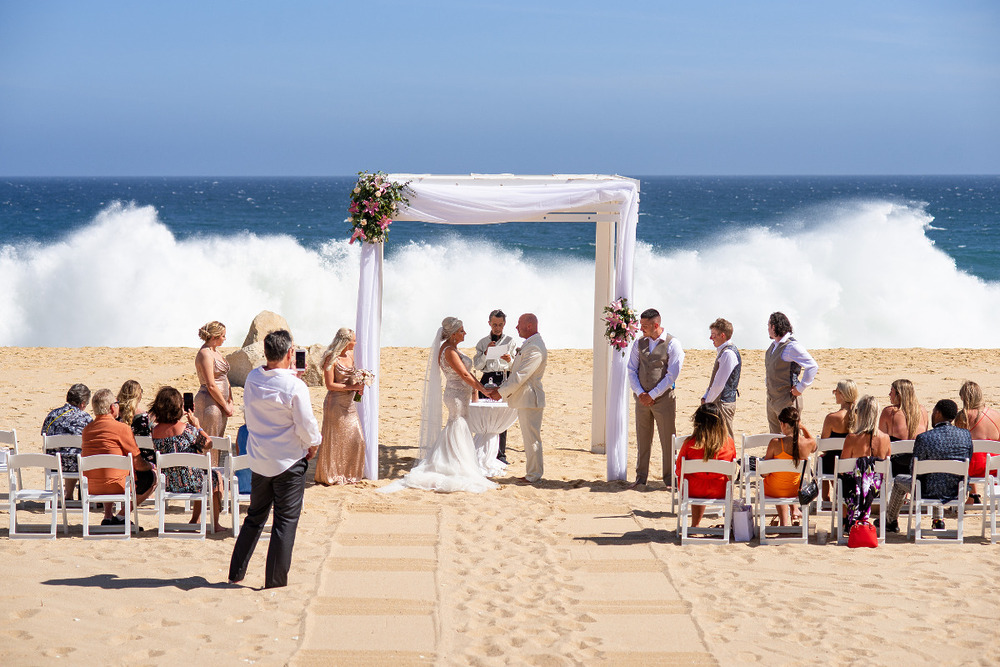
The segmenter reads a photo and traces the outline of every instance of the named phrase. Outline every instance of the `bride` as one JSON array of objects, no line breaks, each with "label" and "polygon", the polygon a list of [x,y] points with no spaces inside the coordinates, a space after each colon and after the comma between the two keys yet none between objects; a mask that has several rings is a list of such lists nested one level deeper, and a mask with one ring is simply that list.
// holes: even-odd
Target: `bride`
[{"label": "bride", "polygon": [[[472,360],[456,349],[466,336],[462,321],[454,317],[446,317],[432,342],[424,384],[420,440],[420,459],[405,477],[382,488],[382,492],[393,492],[407,487],[445,492],[460,491],[480,492],[495,488],[497,484],[485,477],[479,465],[471,432],[466,420],[470,401],[475,400],[476,391],[489,393],[471,374]],[[448,408],[448,422],[441,430],[442,404],[441,372],[446,378],[443,394],[443,402]]]}]

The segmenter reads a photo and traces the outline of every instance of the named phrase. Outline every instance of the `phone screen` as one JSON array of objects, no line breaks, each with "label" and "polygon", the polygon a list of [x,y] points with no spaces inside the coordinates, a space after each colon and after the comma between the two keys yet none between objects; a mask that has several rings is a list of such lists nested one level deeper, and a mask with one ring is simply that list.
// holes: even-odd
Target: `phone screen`
[{"label": "phone screen", "polygon": [[306,370],[306,350],[296,350],[296,370]]},{"label": "phone screen", "polygon": [[187,392],[183,394],[184,411],[194,411],[194,393]]}]

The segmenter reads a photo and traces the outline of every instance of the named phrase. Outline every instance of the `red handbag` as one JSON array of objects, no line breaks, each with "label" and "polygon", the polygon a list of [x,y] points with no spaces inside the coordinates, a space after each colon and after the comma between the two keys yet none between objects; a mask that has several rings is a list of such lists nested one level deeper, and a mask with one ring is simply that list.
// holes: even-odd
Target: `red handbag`
[{"label": "red handbag", "polygon": [[871,524],[867,522],[861,522],[859,521],[852,526],[849,533],[848,548],[855,548],[866,547],[875,548],[878,546],[878,536],[876,528]]}]

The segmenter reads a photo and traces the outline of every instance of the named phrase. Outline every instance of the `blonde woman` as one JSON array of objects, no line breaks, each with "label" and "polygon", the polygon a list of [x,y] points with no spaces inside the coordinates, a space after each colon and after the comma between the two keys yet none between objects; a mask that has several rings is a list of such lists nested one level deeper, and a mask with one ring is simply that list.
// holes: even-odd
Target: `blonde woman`
[{"label": "blonde woman", "polygon": [[[928,429],[927,411],[918,401],[912,382],[907,379],[898,379],[891,384],[889,393],[890,405],[883,410],[879,419],[879,429],[889,435],[891,441],[911,440]],[[908,454],[892,455],[892,470],[893,476],[910,474],[912,455]]]},{"label": "blonde woman", "polygon": [[857,423],[850,434],[846,437],[841,454],[842,459],[857,458],[854,470],[840,475],[843,483],[846,525],[848,530],[858,521],[867,522],[870,515],[871,505],[878,494],[882,485],[890,482],[875,471],[875,461],[887,458],[891,453],[891,444],[889,436],[878,428],[879,405],[876,399],[869,395],[865,395],[857,402]]},{"label": "blonde woman", "polygon": [[[1000,440],[1000,412],[992,408],[986,406],[981,388],[976,382],[966,381],[959,390],[959,394],[963,407],[955,421],[956,426],[968,429],[973,440]],[[987,452],[973,453],[970,463],[969,472],[970,477],[984,477],[987,456]],[[979,484],[972,484],[969,502],[977,503],[981,502],[981,492]]]},{"label": "blonde woman", "polygon": [[226,340],[226,327],[220,322],[214,321],[206,324],[197,332],[204,343],[196,356],[195,364],[200,386],[194,400],[194,413],[202,429],[210,436],[224,436],[228,418],[232,416],[235,408],[228,378],[229,364],[218,349]]},{"label": "blonde woman", "polygon": [[[858,389],[856,383],[850,379],[840,380],[833,391],[833,395],[839,406],[838,410],[831,412],[825,417],[821,431],[821,438],[844,438],[853,432],[853,428],[856,421],[856,413],[855,404],[858,398]],[[834,471],[835,456],[832,451],[821,456],[822,471],[823,475],[832,475]],[[823,500],[830,500],[830,482],[824,479],[823,486]]]},{"label": "blonde woman", "polygon": [[365,386],[355,377],[354,351],[356,340],[354,331],[346,327],[338,330],[333,340],[324,353],[322,361],[325,385],[328,391],[323,406],[322,442],[318,450],[315,480],[318,484],[328,485],[357,483],[362,479],[365,459],[365,444],[354,398],[363,392]]},{"label": "blonde woman", "polygon": [[150,436],[152,428],[148,413],[141,410],[141,402],[143,395],[142,387],[137,380],[127,380],[122,386],[117,396],[119,407],[118,421],[131,427],[134,436]]}]

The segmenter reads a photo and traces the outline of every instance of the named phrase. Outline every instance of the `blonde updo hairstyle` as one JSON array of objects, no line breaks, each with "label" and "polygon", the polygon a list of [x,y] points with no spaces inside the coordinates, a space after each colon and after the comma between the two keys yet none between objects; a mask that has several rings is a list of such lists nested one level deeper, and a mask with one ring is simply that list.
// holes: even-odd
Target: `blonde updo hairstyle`
[{"label": "blonde updo hairstyle", "polygon": [[336,333],[332,341],[324,353],[322,364],[324,370],[327,370],[333,365],[334,361],[347,346],[355,337],[355,332],[351,329],[347,327],[342,327]]},{"label": "blonde updo hairstyle", "polygon": [[205,342],[207,342],[211,339],[225,334],[226,328],[224,324],[218,321],[211,321],[200,328],[198,332],[199,337]]},{"label": "blonde updo hairstyle", "polygon": [[463,328],[463,321],[457,318],[449,316],[443,319],[441,325],[442,332],[441,337],[441,341],[447,341],[450,337]]}]

